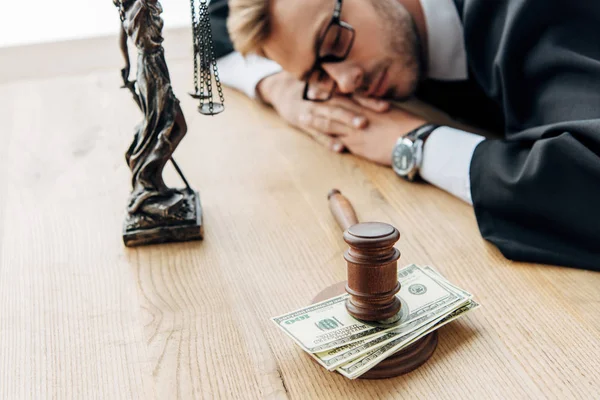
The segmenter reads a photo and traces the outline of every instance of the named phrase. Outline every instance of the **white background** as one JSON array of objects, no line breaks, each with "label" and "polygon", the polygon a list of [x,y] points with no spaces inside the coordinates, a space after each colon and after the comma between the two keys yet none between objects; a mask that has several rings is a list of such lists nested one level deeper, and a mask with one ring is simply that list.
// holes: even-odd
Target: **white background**
[{"label": "white background", "polygon": [[[113,4],[112,0],[0,0],[0,47],[84,38],[118,34],[119,18],[117,9]],[[164,11],[162,15],[165,22],[165,29],[186,26],[191,25],[190,6],[189,0],[161,0]]]}]

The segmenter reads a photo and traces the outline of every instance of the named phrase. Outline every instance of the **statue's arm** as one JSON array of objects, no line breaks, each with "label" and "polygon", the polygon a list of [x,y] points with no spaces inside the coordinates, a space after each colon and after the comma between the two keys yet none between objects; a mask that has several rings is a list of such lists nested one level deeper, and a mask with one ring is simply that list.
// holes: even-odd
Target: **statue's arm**
[{"label": "statue's arm", "polygon": [[120,48],[125,64],[125,65],[121,70],[121,75],[123,82],[122,88],[127,88],[133,96],[134,100],[141,110],[141,105],[140,100],[135,88],[135,81],[130,81],[129,79],[131,67],[130,59],[128,51],[128,36],[126,31],[122,24],[121,25],[119,40],[119,44]]},{"label": "statue's arm", "polygon": [[120,48],[125,64],[124,68],[122,68],[121,72],[124,84],[126,84],[128,81],[131,66],[128,51],[128,37],[125,29],[121,25],[119,40],[119,44]]}]

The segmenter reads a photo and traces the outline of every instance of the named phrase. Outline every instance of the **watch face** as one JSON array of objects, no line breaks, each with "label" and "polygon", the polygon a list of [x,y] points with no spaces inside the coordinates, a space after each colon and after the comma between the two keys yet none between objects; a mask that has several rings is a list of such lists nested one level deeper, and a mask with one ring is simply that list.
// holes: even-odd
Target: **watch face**
[{"label": "watch face", "polygon": [[394,169],[399,175],[406,175],[413,169],[415,160],[412,151],[412,147],[404,143],[399,143],[395,148],[393,154],[392,161]]}]

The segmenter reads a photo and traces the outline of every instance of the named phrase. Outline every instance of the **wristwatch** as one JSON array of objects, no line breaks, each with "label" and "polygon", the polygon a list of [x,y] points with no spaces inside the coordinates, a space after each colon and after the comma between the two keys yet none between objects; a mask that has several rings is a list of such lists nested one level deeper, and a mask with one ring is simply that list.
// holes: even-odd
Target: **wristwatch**
[{"label": "wristwatch", "polygon": [[392,165],[393,169],[397,175],[411,182],[415,181],[419,177],[418,173],[422,162],[423,146],[426,139],[439,125],[427,123],[411,131],[398,139],[392,153]]}]

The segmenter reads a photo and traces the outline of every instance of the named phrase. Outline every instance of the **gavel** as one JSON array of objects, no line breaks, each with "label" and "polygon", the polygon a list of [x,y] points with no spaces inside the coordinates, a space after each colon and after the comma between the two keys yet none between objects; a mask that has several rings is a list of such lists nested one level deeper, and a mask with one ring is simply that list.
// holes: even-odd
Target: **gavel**
[{"label": "gavel", "polygon": [[347,262],[347,277],[346,292],[350,295],[346,303],[347,311],[355,318],[366,321],[375,321],[388,324],[395,322],[399,319],[401,305],[400,301],[396,296],[400,289],[397,274],[397,262],[400,257],[400,252],[394,246],[401,236],[398,230],[391,225],[380,222],[367,222],[359,223],[355,210],[347,198],[337,189],[333,189],[328,195],[329,207],[340,228],[344,231],[343,237],[349,248],[344,252],[344,257]]}]

